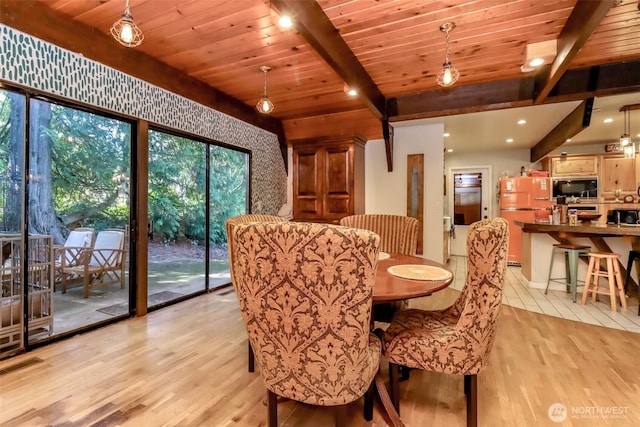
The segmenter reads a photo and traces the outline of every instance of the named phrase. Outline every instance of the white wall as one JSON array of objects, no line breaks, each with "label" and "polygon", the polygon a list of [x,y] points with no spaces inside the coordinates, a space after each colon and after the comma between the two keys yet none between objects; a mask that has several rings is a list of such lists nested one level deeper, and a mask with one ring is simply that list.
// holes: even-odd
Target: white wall
[{"label": "white wall", "polygon": [[387,166],[384,140],[371,140],[366,143],[365,150],[365,213],[407,215],[407,154],[424,154],[424,197],[423,256],[442,263],[443,245],[442,237],[443,225],[443,201],[444,127],[443,123],[427,124],[413,124],[405,122],[401,125],[394,126],[393,171],[387,173]]}]

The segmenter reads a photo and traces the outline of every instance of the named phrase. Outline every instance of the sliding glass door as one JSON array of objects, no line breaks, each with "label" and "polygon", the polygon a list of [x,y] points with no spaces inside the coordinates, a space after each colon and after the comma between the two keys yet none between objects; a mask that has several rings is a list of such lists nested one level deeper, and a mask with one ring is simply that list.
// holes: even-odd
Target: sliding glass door
[{"label": "sliding glass door", "polygon": [[0,227],[0,240],[3,248],[2,271],[2,325],[0,329],[0,340],[13,343],[4,326],[26,322],[29,343],[129,314],[128,279],[128,238],[130,201],[131,124],[124,121],[41,99],[27,99],[25,95],[0,89]]},{"label": "sliding glass door", "polygon": [[249,192],[248,186],[249,154],[241,151],[151,128],[149,132],[149,184],[148,211],[151,227],[148,255],[148,307],[152,307],[174,299],[206,290],[216,286],[229,283],[225,228],[224,223],[227,217],[246,212]]},{"label": "sliding glass door", "polygon": [[218,146],[211,146],[210,159],[209,222],[210,226],[209,237],[211,247],[209,253],[209,275],[211,288],[230,283],[230,276],[227,249],[225,222],[227,218],[249,212],[249,155],[244,152]]}]

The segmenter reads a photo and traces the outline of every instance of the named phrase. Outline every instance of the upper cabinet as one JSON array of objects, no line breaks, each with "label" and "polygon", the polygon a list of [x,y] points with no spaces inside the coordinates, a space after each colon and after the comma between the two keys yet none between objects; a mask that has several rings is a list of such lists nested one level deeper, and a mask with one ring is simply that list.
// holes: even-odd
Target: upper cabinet
[{"label": "upper cabinet", "polygon": [[621,195],[636,195],[637,184],[636,158],[625,158],[621,155],[617,155],[611,156],[607,155],[602,157],[601,164],[601,171],[599,184],[600,190],[600,196],[607,198],[614,197],[617,189],[621,190]]},{"label": "upper cabinet", "polygon": [[295,220],[338,223],[342,217],[354,214],[364,213],[364,140],[358,137],[348,138],[296,141],[292,141],[293,153],[293,216]]},{"label": "upper cabinet", "polygon": [[586,155],[582,156],[568,156],[550,157],[550,164],[551,176],[556,177],[579,176],[598,176],[598,156],[594,155]]},{"label": "upper cabinet", "polygon": [[598,176],[598,194],[602,202],[610,202],[616,198],[616,190],[620,190],[618,199],[626,195],[637,196],[640,183],[640,161],[637,154],[635,158],[625,158],[622,153],[606,154],[554,156],[545,158],[542,162],[542,169],[550,171],[552,177],[565,177]]}]

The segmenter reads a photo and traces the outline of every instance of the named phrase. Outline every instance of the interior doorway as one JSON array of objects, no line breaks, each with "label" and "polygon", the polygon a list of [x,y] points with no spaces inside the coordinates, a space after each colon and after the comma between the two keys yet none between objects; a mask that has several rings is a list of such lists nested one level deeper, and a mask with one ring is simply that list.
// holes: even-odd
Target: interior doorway
[{"label": "interior doorway", "polygon": [[476,221],[492,217],[492,198],[491,194],[492,182],[492,165],[480,166],[458,167],[449,168],[447,185],[449,189],[447,202],[449,215],[454,229],[451,235],[451,255],[466,256],[466,238],[469,225]]}]

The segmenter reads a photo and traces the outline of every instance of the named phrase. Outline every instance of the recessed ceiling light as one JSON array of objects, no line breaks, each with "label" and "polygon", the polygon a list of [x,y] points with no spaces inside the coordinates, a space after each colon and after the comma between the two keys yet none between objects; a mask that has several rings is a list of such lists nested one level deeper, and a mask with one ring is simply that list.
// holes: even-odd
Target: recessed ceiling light
[{"label": "recessed ceiling light", "polygon": [[286,29],[288,29],[292,27],[293,23],[290,16],[286,15],[279,16],[281,17],[278,20],[278,24],[281,28]]},{"label": "recessed ceiling light", "polygon": [[568,138],[564,141],[567,142],[571,142],[571,138]]},{"label": "recessed ceiling light", "polygon": [[450,148],[446,150],[448,151],[447,152],[451,153],[451,152],[455,151],[454,150]]},{"label": "recessed ceiling light", "polygon": [[442,135],[445,137],[449,137],[450,135],[450,133],[446,132]]},{"label": "recessed ceiling light", "polygon": [[509,143],[513,143],[514,141],[514,139],[513,138],[510,138],[506,139],[506,142]]},{"label": "recessed ceiling light", "polygon": [[546,61],[542,58],[533,58],[533,59],[529,61],[528,65],[532,67],[537,67],[543,65],[545,62]]},{"label": "recessed ceiling light", "polygon": [[527,123],[528,122],[524,119],[519,119],[521,120],[518,120],[517,124],[522,125]]},{"label": "recessed ceiling light", "polygon": [[347,84],[345,83],[343,87],[343,91],[349,96],[351,97],[355,97],[358,93],[356,88],[351,87]]},{"label": "recessed ceiling light", "polygon": [[605,123],[612,123],[613,121],[613,119],[611,118],[606,118],[602,121]]}]

